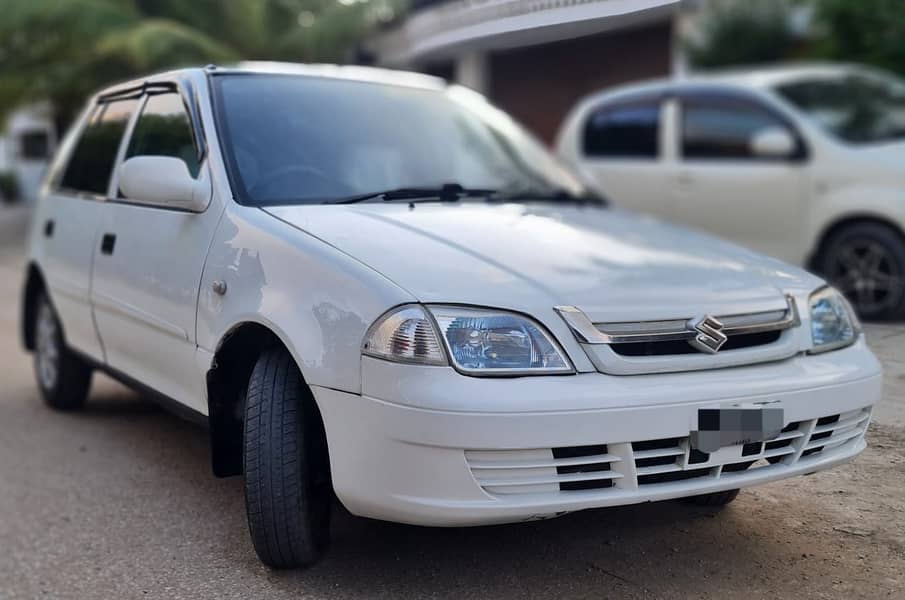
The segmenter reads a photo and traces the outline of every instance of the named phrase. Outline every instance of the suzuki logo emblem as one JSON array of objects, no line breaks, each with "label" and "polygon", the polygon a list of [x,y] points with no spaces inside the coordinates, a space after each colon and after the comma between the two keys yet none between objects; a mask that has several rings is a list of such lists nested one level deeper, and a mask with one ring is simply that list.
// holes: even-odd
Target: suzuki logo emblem
[{"label": "suzuki logo emblem", "polygon": [[695,337],[688,341],[692,346],[701,351],[712,354],[716,354],[729,338],[722,331],[724,325],[717,319],[709,315],[693,321],[690,324],[693,329],[696,333]]}]

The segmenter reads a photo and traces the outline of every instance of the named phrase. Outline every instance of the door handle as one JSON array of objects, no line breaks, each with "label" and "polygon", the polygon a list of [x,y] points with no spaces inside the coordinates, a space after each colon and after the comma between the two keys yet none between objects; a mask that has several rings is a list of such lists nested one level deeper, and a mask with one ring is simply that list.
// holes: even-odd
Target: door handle
[{"label": "door handle", "polygon": [[103,235],[101,249],[102,254],[108,255],[112,255],[114,251],[116,240],[116,235],[108,233]]},{"label": "door handle", "polygon": [[55,223],[53,219],[48,219],[45,223],[43,233],[46,238],[52,238],[54,233]]}]

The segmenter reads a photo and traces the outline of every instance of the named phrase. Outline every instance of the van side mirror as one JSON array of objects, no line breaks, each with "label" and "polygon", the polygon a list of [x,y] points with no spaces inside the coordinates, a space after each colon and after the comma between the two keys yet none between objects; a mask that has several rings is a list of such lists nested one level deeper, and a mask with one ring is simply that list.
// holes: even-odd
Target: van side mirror
[{"label": "van side mirror", "polygon": [[178,158],[166,156],[136,156],[125,160],[118,170],[118,184],[126,198],[140,204],[199,213],[206,209],[211,197],[211,189],[210,182],[192,177],[185,162]]},{"label": "van side mirror", "polygon": [[795,153],[797,149],[797,143],[793,136],[788,133],[785,129],[777,127],[769,127],[758,132],[752,138],[750,144],[752,154],[759,157],[768,158],[791,158]]}]

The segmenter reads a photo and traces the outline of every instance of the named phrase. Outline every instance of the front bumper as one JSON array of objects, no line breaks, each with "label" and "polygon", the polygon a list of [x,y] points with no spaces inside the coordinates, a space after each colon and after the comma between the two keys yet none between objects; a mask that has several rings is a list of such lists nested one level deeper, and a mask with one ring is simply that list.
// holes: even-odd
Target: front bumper
[{"label": "front bumper", "polygon": [[[871,407],[879,400],[882,386],[880,366],[862,341],[850,348],[817,356],[803,356],[777,363],[706,372],[632,376],[594,374],[506,379],[481,379],[462,376],[448,368],[403,366],[367,358],[363,360],[363,396],[315,386],[314,391],[327,431],[334,488],[340,500],[353,514],[397,522],[437,526],[477,525],[545,518],[582,509],[662,500],[744,487],[825,469],[853,458],[864,449]],[[689,449],[688,434],[697,427],[698,409],[761,404],[784,409],[785,430],[775,442],[723,448],[703,456]]]}]

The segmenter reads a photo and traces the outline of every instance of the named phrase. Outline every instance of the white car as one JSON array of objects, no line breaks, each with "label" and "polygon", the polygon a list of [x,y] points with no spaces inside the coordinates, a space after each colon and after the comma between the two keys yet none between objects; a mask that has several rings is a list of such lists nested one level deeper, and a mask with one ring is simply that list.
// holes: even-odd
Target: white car
[{"label": "white car", "polygon": [[562,126],[557,143],[559,155],[598,191],[618,205],[659,216],[670,221],[699,228],[818,273],[844,292],[864,318],[905,318],[905,80],[857,66],[810,65],[703,76],[634,85],[596,94],[579,102]]},{"label": "white car", "polygon": [[24,296],[23,330],[44,399],[54,409],[81,408],[95,368],[148,392],[210,426],[214,474],[244,476],[250,534],[260,559],[277,568],[314,562],[327,544],[333,495],[354,515],[420,525],[461,526],[541,519],[590,508],[686,497],[711,506],[731,502],[739,488],[825,469],[850,460],[863,450],[871,410],[881,393],[881,370],[844,298],[815,276],[740,248],[608,207],[590,195],[515,123],[473,92],[427,76],[359,68],[251,64],[175,71],[107,89],[91,99],[57,156],[34,216]]}]

